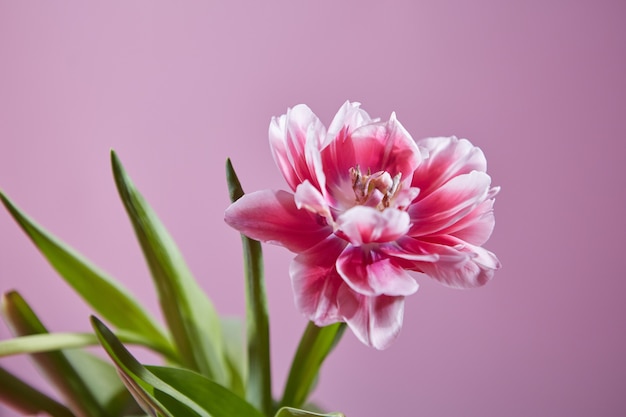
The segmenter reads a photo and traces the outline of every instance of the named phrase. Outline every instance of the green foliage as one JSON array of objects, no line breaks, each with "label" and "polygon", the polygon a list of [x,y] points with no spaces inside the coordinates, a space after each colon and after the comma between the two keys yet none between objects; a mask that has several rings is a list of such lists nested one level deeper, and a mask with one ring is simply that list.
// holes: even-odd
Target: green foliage
[{"label": "green foliage", "polygon": [[[16,337],[0,342],[0,357],[28,353],[63,399],[61,404],[0,367],[0,399],[26,415],[45,413],[53,417],[128,417],[146,414],[156,417],[342,417],[340,413],[325,414],[300,409],[313,389],[322,363],[342,335],[344,326],[336,325],[321,329],[310,324],[304,334],[293,362],[282,400],[278,403],[272,397],[268,306],[266,298],[261,244],[242,235],[246,292],[246,313],[245,330],[241,320],[220,318],[211,303],[191,274],[176,244],[154,212],[133,184],[116,154],[112,151],[111,160],[115,182],[153,278],[168,329],[164,330],[122,286],[29,217],[0,191],[0,199],[11,215],[59,275],[105,320],[115,328],[114,332],[97,318],[92,317],[93,333],[50,333],[31,308],[16,291],[7,292],[2,299],[2,316]],[[123,344],[145,346],[158,353],[169,366],[143,366]],[[245,195],[229,159],[225,168],[231,202]],[[106,361],[82,348],[100,344],[112,362]]]},{"label": "green foliage", "polygon": [[226,417],[237,416],[262,417],[262,414],[244,400],[222,386],[197,373],[183,369],[160,367],[145,367],[136,360],[106,326],[96,318],[92,317],[92,324],[105,349],[118,368],[119,372],[125,375],[125,380],[133,389],[144,394],[144,406],[152,407],[152,411],[157,411],[165,415],[172,415],[178,417],[190,416],[213,417]]},{"label": "green foliage", "polygon": [[320,368],[327,356],[337,344],[341,338],[345,329],[345,324],[339,323],[321,328],[310,322],[307,327],[301,339],[300,343],[293,360],[281,402],[281,406],[300,407],[305,403],[316,382]]},{"label": "green foliage", "polygon": [[[269,416],[273,409],[273,403],[271,389],[270,341],[269,328],[269,318],[265,290],[262,249],[260,243],[241,234],[243,249],[246,286],[246,298],[247,314],[246,318],[248,349],[248,370],[247,399]],[[244,196],[244,192],[230,160],[226,162],[226,175],[231,203]]]},{"label": "green foliage", "polygon": [[[77,415],[95,417],[116,416],[130,400],[125,391],[111,365],[87,352],[72,350],[59,350],[55,351],[32,354],[33,359],[46,377],[58,390],[68,403],[68,407]],[[2,298],[2,315],[14,334],[20,335],[46,334],[47,330],[35,313],[21,296],[16,292],[10,292]]]},{"label": "green foliage", "polygon": [[115,152],[111,152],[111,160],[115,182],[120,196],[130,219],[150,270],[157,289],[162,310],[183,363],[187,368],[201,373],[225,385],[230,384],[230,377],[227,373],[227,368],[219,317],[212,304],[194,279],[174,241],[154,212],[136,188],[124,169]]},{"label": "green foliage", "polygon": [[138,302],[117,282],[92,264],[76,251],[65,244],[34,221],[14,204],[7,196],[0,192],[0,199],[6,208],[20,226],[51,265],[66,282],[97,312],[108,321],[121,330],[137,334],[137,336],[146,339],[147,343],[156,349],[173,356],[171,345],[167,335]]}]

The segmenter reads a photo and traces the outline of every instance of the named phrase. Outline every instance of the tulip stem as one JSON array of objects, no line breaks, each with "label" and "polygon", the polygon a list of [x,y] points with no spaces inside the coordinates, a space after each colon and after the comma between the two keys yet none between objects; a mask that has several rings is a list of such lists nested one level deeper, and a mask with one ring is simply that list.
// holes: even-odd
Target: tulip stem
[{"label": "tulip stem", "polygon": [[339,342],[345,329],[345,323],[337,323],[324,327],[319,327],[310,321],[305,330],[293,360],[282,399],[280,403],[280,408],[285,406],[298,408],[305,404],[310,393],[314,387],[320,369],[322,364],[328,355]]}]

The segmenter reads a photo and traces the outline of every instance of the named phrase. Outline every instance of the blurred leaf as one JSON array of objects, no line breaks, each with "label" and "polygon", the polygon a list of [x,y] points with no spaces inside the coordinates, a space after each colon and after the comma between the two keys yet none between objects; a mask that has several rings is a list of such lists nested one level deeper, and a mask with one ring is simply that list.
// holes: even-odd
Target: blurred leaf
[{"label": "blurred leaf", "polygon": [[263,417],[258,411],[244,400],[222,386],[197,373],[182,369],[150,366],[146,367],[140,364],[125,348],[110,330],[96,318],[92,316],[92,324],[105,349],[132,388],[146,395],[145,402],[164,414],[179,417],[191,416],[210,417]]},{"label": "blurred leaf", "polygon": [[123,385],[115,367],[108,362],[88,352],[80,350],[75,350],[70,352],[67,356],[73,367],[85,382],[86,380],[90,390],[94,395],[99,403],[103,405],[109,416],[122,416],[124,411],[130,408],[137,410],[137,405]]},{"label": "blurred leaf", "polygon": [[325,414],[321,414],[303,410],[287,407],[282,407],[277,413],[274,417],[345,417],[343,413],[336,412]]},{"label": "blurred leaf", "polygon": [[[63,349],[74,349],[89,346],[98,345],[99,341],[94,333],[43,333],[17,337],[0,341],[0,357],[8,356],[20,354],[46,352]],[[150,345],[150,341],[143,339],[132,333],[121,331],[118,333],[122,341],[129,344],[141,345],[146,347],[155,348]]]},{"label": "blurred leaf", "polygon": [[117,188],[133,226],[154,280],[160,299],[161,307],[184,365],[226,385],[230,382],[226,370],[225,355],[223,351],[223,341],[219,318],[212,304],[194,279],[174,241],[151,208],[134,186],[116,154],[112,150],[111,155],[112,167]]},{"label": "blurred leaf", "polygon": [[303,335],[293,360],[281,402],[281,406],[300,407],[304,404],[313,388],[320,369],[323,362],[327,356],[337,344],[343,334],[345,327],[345,323],[338,323],[324,327],[318,327],[310,321]]},{"label": "blurred leaf", "polygon": [[0,401],[9,405],[25,415],[36,415],[45,413],[53,417],[76,417],[68,408],[49,397],[27,383],[0,367]]},{"label": "blurred leaf", "polygon": [[[112,415],[106,408],[110,398],[100,402],[101,397],[96,395],[92,389],[91,381],[107,377],[94,368],[82,369],[80,373],[74,366],[70,357],[80,353],[69,351],[54,351],[50,352],[32,354],[31,356],[43,373],[60,392],[63,396],[72,410],[80,416],[99,417],[108,417]],[[2,297],[2,312],[8,325],[16,335],[27,335],[47,333],[48,331],[22,297],[16,292],[9,292]],[[111,385],[108,393],[124,390],[118,379],[107,379]],[[84,360],[80,366],[86,366]]]},{"label": "blurred leaf", "polygon": [[[244,257],[244,266],[246,282],[247,325],[248,359],[247,399],[264,412],[267,416],[271,415],[273,404],[271,389],[270,343],[269,322],[264,279],[262,247],[260,243],[241,234]],[[230,198],[233,203],[245,194],[229,158],[226,163],[226,174]]]},{"label": "blurred leaf", "polygon": [[232,377],[230,387],[233,392],[242,397],[246,396],[246,355],[244,349],[244,327],[241,318],[227,318],[221,317],[222,332],[224,336],[226,359],[229,370]]},{"label": "blurred leaf", "polygon": [[133,332],[146,338],[161,352],[171,351],[171,346],[167,336],[162,329],[130,294],[125,288],[90,263],[78,253],[41,227],[17,207],[7,196],[0,192],[0,199],[9,212],[52,266],[81,297],[103,317],[117,328]]},{"label": "blurred leaf", "polygon": [[235,416],[256,417],[262,417],[263,415],[249,403],[229,390],[199,374],[183,369],[150,366],[146,368],[163,381],[193,401],[209,413],[213,417],[231,417]]}]

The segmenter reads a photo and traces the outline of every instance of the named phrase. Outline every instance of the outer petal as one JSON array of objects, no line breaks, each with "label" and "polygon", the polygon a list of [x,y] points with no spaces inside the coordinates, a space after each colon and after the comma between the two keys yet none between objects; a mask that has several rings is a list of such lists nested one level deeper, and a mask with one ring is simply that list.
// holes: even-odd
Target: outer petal
[{"label": "outer petal", "polygon": [[349,244],[337,260],[337,270],[346,283],[355,291],[360,294],[370,296],[384,295],[397,296],[406,296],[415,293],[419,287],[414,279],[391,259],[381,252],[373,248],[355,247]]},{"label": "outer petal", "polygon": [[294,252],[298,253],[308,249],[326,238],[332,232],[332,228],[325,223],[321,218],[304,210],[299,210],[294,203],[294,196],[284,191],[263,190],[245,195],[230,206],[225,213],[225,220],[227,224],[249,237],[258,240],[281,245]]},{"label": "outer petal", "polygon": [[364,244],[376,242],[378,243],[394,241],[408,232],[410,225],[410,216],[405,212],[397,209],[389,208],[381,212],[375,208],[363,206],[355,206],[342,214],[336,220],[337,226],[343,236],[356,246],[360,246]]},{"label": "outer petal", "polygon": [[380,296],[369,297],[355,293],[347,287],[343,287],[338,291],[339,310],[347,323],[359,340],[365,344],[380,350],[389,347],[399,334],[402,326],[404,307],[404,297]]},{"label": "outer petal", "polygon": [[458,139],[455,137],[438,137],[419,140],[418,145],[428,153],[428,158],[423,161],[414,173],[412,186],[420,188],[421,192],[422,199],[454,177],[460,175],[469,173],[474,170],[483,172],[486,171],[486,160],[480,148],[474,146],[466,139]]},{"label": "outer petal", "polygon": [[413,269],[424,273],[448,286],[458,288],[471,288],[481,286],[488,282],[493,277],[495,270],[500,269],[500,264],[495,255],[482,247],[471,245],[448,236],[446,241],[436,243],[414,240],[416,239],[406,239],[401,242],[406,251],[422,251],[437,254],[439,258],[436,262],[415,262]]},{"label": "outer petal", "polygon": [[340,287],[345,285],[335,269],[335,264],[338,256],[347,244],[341,239],[331,236],[314,247],[296,257],[291,264],[290,271],[296,304],[299,310],[318,326],[325,326],[343,320],[338,312],[337,295]]},{"label": "outer petal", "polygon": [[326,134],[326,129],[314,113],[305,105],[298,105],[288,111],[287,114],[273,119],[270,124],[269,133],[270,144],[275,161],[290,187],[295,190],[298,184],[305,180],[309,180],[320,189],[324,188],[324,182],[319,151]]},{"label": "outer petal", "polygon": [[494,200],[490,199],[477,206],[474,210],[457,222],[441,232],[442,234],[451,235],[463,241],[479,246],[485,243],[489,238],[495,225],[495,219],[493,211]]},{"label": "outer petal", "polygon": [[438,233],[457,222],[466,216],[487,198],[489,194],[490,177],[484,172],[473,171],[473,172],[455,177],[423,199],[421,193],[415,202],[410,206],[408,211],[413,225],[409,234],[413,236],[423,236]]}]

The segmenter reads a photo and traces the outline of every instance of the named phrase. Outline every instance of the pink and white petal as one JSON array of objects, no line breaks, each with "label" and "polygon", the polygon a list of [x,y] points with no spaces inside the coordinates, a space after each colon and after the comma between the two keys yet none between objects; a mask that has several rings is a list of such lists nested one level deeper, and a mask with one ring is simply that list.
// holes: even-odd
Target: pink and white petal
[{"label": "pink and white petal", "polygon": [[397,263],[402,265],[406,269],[415,269],[410,266],[412,262],[435,262],[439,259],[439,255],[435,253],[429,253],[423,247],[419,245],[420,241],[407,236],[401,238],[395,242],[387,244],[380,245],[378,249],[379,251],[389,257],[393,258]]},{"label": "pink and white petal", "polygon": [[316,188],[306,179],[304,182],[297,186],[294,198],[295,203],[298,209],[302,209],[303,208],[311,212],[324,217],[329,225],[333,225],[333,220],[330,208],[322,193]]},{"label": "pink and white petal", "polygon": [[335,115],[328,129],[326,141],[324,142],[324,146],[328,145],[340,135],[349,135],[354,130],[364,125],[372,122],[372,120],[366,111],[360,108],[360,103],[346,101]]},{"label": "pink and white petal", "polygon": [[405,235],[410,230],[410,218],[407,212],[392,208],[388,208],[382,212],[372,207],[360,206],[355,206],[340,215],[336,220],[336,224],[343,237],[349,240],[352,245],[357,246],[370,243],[380,243],[393,241]]},{"label": "pink and white petal", "polygon": [[332,227],[328,226],[320,217],[305,210],[299,210],[296,206],[293,195],[284,191],[263,190],[245,195],[225,210],[225,221],[229,225],[250,238],[270,243],[281,245],[294,252],[299,253],[312,247],[329,236],[332,232]]},{"label": "pink and white petal", "polygon": [[277,166],[292,190],[295,190],[297,186],[300,182],[293,165],[293,162],[287,150],[285,141],[286,133],[286,115],[282,115],[279,117],[273,117],[270,123],[269,130],[269,136],[270,146],[274,160]]},{"label": "pink and white petal", "polygon": [[404,297],[380,296],[370,297],[358,294],[347,287],[341,287],[338,294],[339,311],[353,332],[362,343],[380,350],[388,348],[395,340],[399,334],[402,326],[404,309]]},{"label": "pink and white petal", "polygon": [[338,273],[349,286],[357,293],[369,296],[387,295],[394,296],[404,296],[416,293],[418,285],[411,275],[399,266],[383,253],[378,251],[374,248],[356,247],[348,245],[338,258],[336,264]]},{"label": "pink and white petal", "polygon": [[318,186],[317,169],[321,170],[321,160],[318,155],[315,161],[315,152],[319,153],[322,141],[326,135],[326,130],[324,126],[307,105],[297,105],[279,118],[274,118],[270,124],[269,134],[270,144],[277,165],[293,191],[301,181],[307,179]]},{"label": "pink and white petal", "polygon": [[436,137],[423,139],[418,142],[419,148],[424,148],[429,155],[417,169],[414,174],[413,179],[412,186],[420,188],[422,193],[422,197],[425,197],[451,179],[459,175],[467,174],[474,170],[483,172],[486,171],[486,160],[480,148],[474,146],[466,139],[458,139],[455,137]]},{"label": "pink and white petal", "polygon": [[418,262],[417,265],[420,271],[448,286],[456,288],[472,288],[482,286],[492,279],[495,271],[500,268],[500,263],[493,253],[481,247],[459,242],[454,246],[450,246],[443,244],[420,242],[426,249],[434,253],[438,253],[440,257],[438,261],[430,263],[426,262]]},{"label": "pink and white petal", "polygon": [[400,173],[403,179],[410,178],[422,160],[422,155],[416,143],[392,113],[389,122],[372,123],[355,130],[352,135],[352,139],[356,161],[364,171],[369,169],[373,172],[386,171],[393,177]]},{"label": "pink and white petal", "polygon": [[335,268],[336,259],[344,248],[347,243],[341,239],[331,236],[319,244],[295,257],[290,266],[290,274],[297,308],[318,326],[324,326],[344,320],[338,312],[337,295],[340,287],[345,285]]},{"label": "pink and white petal", "polygon": [[470,213],[487,198],[491,179],[485,172],[473,171],[470,173],[457,176],[424,198],[423,199],[421,193],[409,208],[408,212],[411,218],[412,226],[409,235],[414,236],[424,236],[438,233],[454,224]]},{"label": "pink and white petal", "polygon": [[479,205],[467,215],[457,222],[446,229],[442,230],[441,234],[450,235],[468,243],[479,246],[485,243],[489,238],[495,226],[495,217],[493,211],[494,200],[490,199],[485,201]]}]

